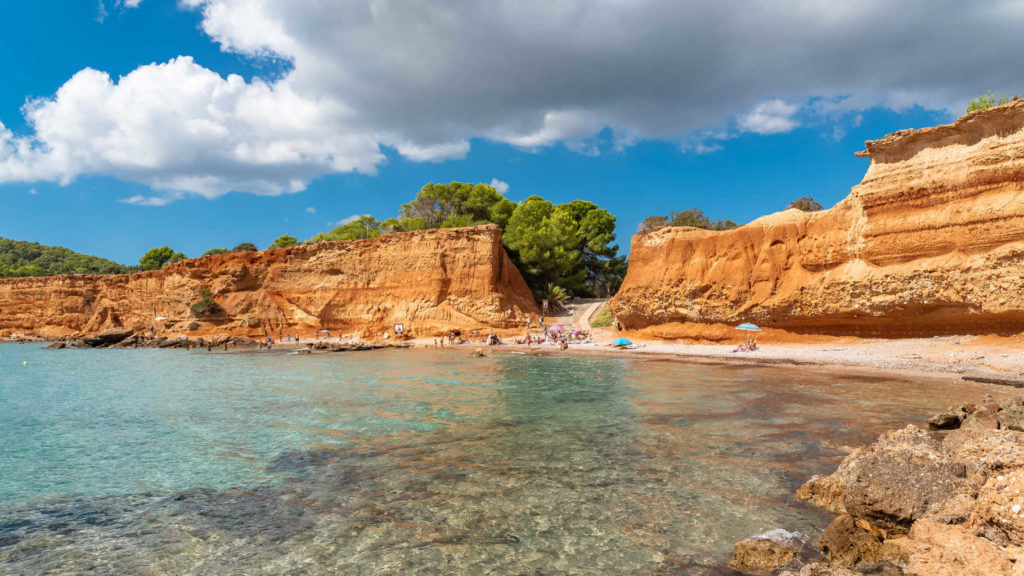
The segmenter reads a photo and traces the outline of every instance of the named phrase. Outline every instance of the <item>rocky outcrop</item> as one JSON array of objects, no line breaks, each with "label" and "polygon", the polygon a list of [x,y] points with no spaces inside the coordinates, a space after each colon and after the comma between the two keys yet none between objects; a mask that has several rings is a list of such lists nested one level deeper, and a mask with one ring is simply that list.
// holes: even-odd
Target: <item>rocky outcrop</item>
[{"label": "rocky outcrop", "polygon": [[[539,311],[528,288],[502,247],[500,229],[493,225],[469,228],[420,231],[349,242],[331,242],[258,252],[235,253],[181,261],[152,272],[112,276],[68,275],[51,277],[0,279],[0,336],[14,334],[51,337],[100,333],[114,328],[138,332],[212,334],[257,337],[265,335],[313,337],[321,330],[356,332],[375,337],[401,322],[406,333],[427,335],[451,328],[513,327]],[[189,308],[207,288],[224,312],[213,317],[193,318]]]},{"label": "rocky outcrop", "polygon": [[754,323],[764,327],[804,333],[872,336],[919,336],[960,333],[1016,333],[1024,331],[1024,301],[1020,289],[1024,265],[1024,100],[968,114],[952,124],[919,130],[905,130],[865,144],[871,162],[863,181],[842,201],[830,209],[810,214],[793,209],[764,217],[728,232],[675,227],[633,237],[627,277],[611,304],[614,313],[627,329],[661,327],[650,334],[668,337],[702,337],[691,325]]},{"label": "rocky outcrop", "polygon": [[[1024,575],[1024,432],[999,427],[1002,415],[1024,405],[1024,397],[996,405],[988,399],[980,405],[967,405],[948,411],[968,414],[959,429],[937,436],[912,426],[882,435],[875,444],[850,454],[831,477],[814,477],[797,492],[799,497],[825,506],[840,514],[822,534],[819,545],[832,569],[847,568],[856,573],[876,573],[883,566],[901,570],[908,576]],[[974,417],[986,420],[989,425],[969,426]]]}]

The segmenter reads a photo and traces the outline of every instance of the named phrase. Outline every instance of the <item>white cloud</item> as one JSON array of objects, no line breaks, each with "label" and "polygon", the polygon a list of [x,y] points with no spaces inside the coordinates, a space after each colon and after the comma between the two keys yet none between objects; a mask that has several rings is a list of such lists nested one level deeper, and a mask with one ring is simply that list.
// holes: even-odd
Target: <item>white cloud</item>
[{"label": "white cloud", "polygon": [[105,19],[108,14],[103,0],[97,0],[97,14],[94,20],[99,23],[104,23]]},{"label": "white cloud", "polygon": [[327,225],[331,227],[336,227],[351,223],[357,220],[362,217],[367,216],[371,216],[368,214],[354,214],[350,216],[336,222],[329,222]]},{"label": "white cloud", "polygon": [[37,190],[35,188],[31,188],[28,192],[29,195],[34,195],[38,194]]},{"label": "white cloud", "polygon": [[509,184],[503,181],[493,177],[489,185],[503,195],[507,193],[509,189]]},{"label": "white cloud", "polygon": [[740,117],[738,121],[739,128],[744,131],[765,135],[790,132],[800,124],[793,118],[799,109],[798,106],[776,99],[760,103],[749,113]]},{"label": "white cloud", "polygon": [[[1018,92],[1020,79],[1015,55],[1024,51],[1024,15],[1018,0],[995,0],[983,7],[946,0],[908,0],[897,5],[880,0],[825,5],[792,0],[736,6],[695,0],[485,0],[453,6],[444,0],[363,0],[297,3],[292,0],[179,0],[180,7],[201,11],[201,28],[223,49],[256,58],[280,58],[290,62],[287,72],[270,80],[224,77],[182,56],[166,63],[145,65],[116,80],[99,71],[83,69],[50,96],[24,108],[29,132],[16,135],[0,126],[0,182],[70,181],[82,175],[101,174],[152,186],[152,198],[173,199],[186,193],[214,197],[231,190],[272,195],[299,191],[324,174],[355,171],[371,174],[386,160],[379,147],[388,145],[415,162],[465,158],[475,137],[533,150],[560,143],[580,153],[599,153],[597,135],[609,129],[617,151],[644,139],[667,139],[695,152],[713,151],[721,143],[691,145],[693,135],[730,126],[759,135],[788,132],[821,110],[843,115],[876,106],[958,110],[979,91]],[[138,6],[140,0],[120,0],[125,9]]]},{"label": "white cloud", "polygon": [[181,198],[181,195],[169,194],[168,195],[158,196],[150,196],[136,195],[120,200],[120,202],[133,205],[142,206],[163,206]]},{"label": "white cloud", "polygon": [[118,4],[127,8],[137,8],[140,4],[142,0],[119,0]]},{"label": "white cloud", "polygon": [[309,214],[316,214],[316,210],[315,207],[309,206],[311,207],[306,207],[305,212]]}]

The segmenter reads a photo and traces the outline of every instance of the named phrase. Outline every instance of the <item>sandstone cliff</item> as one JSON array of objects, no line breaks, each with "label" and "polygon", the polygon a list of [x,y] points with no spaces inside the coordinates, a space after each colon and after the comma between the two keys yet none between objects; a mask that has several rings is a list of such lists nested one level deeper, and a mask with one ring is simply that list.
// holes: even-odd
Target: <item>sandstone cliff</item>
[{"label": "sandstone cliff", "polygon": [[375,336],[395,323],[403,323],[406,331],[425,336],[450,328],[513,327],[538,311],[530,291],[503,249],[499,227],[492,225],[470,228],[434,230],[396,234],[368,240],[326,243],[257,252],[228,254],[181,261],[156,271],[116,276],[73,275],[39,278],[0,279],[0,335],[17,333],[50,337],[93,332],[122,326],[146,331],[151,326],[181,332],[195,320],[189,310],[203,289],[210,290],[225,313],[201,320],[193,332],[261,336],[265,329],[276,338],[280,332],[310,337],[319,330],[358,331]]},{"label": "sandstone cliff", "polygon": [[866,144],[866,151],[857,154],[872,159],[866,175],[848,197],[829,210],[813,213],[789,210],[761,218],[734,230],[719,232],[687,228],[668,228],[634,237],[627,276],[611,307],[627,329],[663,326],[662,336],[700,334],[693,325],[752,323],[793,332],[869,336],[920,336],[961,333],[1020,333],[1024,328],[1024,100],[964,116],[952,124],[918,130],[904,130]]}]

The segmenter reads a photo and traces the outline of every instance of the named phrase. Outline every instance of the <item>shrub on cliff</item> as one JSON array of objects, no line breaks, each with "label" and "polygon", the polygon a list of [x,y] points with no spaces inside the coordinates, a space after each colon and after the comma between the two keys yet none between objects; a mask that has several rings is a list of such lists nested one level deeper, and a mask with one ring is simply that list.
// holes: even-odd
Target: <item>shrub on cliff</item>
[{"label": "shrub on cliff", "polygon": [[225,254],[229,252],[227,248],[212,248],[203,253],[202,256],[206,256],[217,255]]},{"label": "shrub on cliff", "polygon": [[696,207],[679,212],[672,212],[667,216],[655,216],[649,217],[642,221],[637,230],[637,234],[645,234],[668,226],[685,227],[692,227],[720,231],[734,229],[739,225],[731,220],[716,219],[712,220]]},{"label": "shrub on cliff", "polygon": [[297,238],[286,234],[275,239],[273,243],[268,248],[283,248],[293,246],[297,244]]},{"label": "shrub on cliff", "polygon": [[234,253],[243,252],[247,252],[258,251],[258,248],[252,243],[248,242],[244,242],[235,246],[230,252]]},{"label": "shrub on cliff", "polygon": [[103,258],[81,254],[63,247],[47,246],[36,243],[0,238],[0,277],[52,276],[58,274],[114,274],[130,272],[131,268]]},{"label": "shrub on cliff", "polygon": [[809,196],[806,196],[793,201],[789,204],[788,208],[795,208],[802,211],[809,212],[819,211],[823,209],[822,205]]},{"label": "shrub on cliff", "polygon": [[200,317],[220,314],[224,311],[219,304],[214,300],[211,291],[207,289],[203,289],[200,293],[200,300],[192,305],[190,309],[193,316]]},{"label": "shrub on cliff", "polygon": [[183,253],[174,251],[173,249],[167,246],[163,246],[157,248],[149,249],[139,260],[139,264],[142,270],[154,270],[159,269],[169,263],[187,258]]},{"label": "shrub on cliff", "polygon": [[1021,98],[1020,94],[1011,97],[1004,93],[1002,96],[998,97],[990,91],[989,92],[969,101],[967,108],[967,112],[971,112],[1009,103]]}]

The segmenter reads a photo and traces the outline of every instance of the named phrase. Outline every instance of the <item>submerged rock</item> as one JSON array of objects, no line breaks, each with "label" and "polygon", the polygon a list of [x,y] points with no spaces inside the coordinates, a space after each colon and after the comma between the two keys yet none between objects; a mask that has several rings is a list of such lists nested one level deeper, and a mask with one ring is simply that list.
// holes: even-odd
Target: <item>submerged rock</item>
[{"label": "submerged rock", "polygon": [[740,572],[755,574],[767,573],[775,569],[788,566],[802,554],[806,553],[806,539],[802,534],[788,532],[784,530],[773,530],[764,534],[752,537],[735,543],[734,552],[729,565],[731,569]]},{"label": "submerged rock", "polygon": [[800,568],[799,571],[782,571],[778,576],[862,576],[862,574],[842,567],[831,566],[823,563],[813,563]]}]

